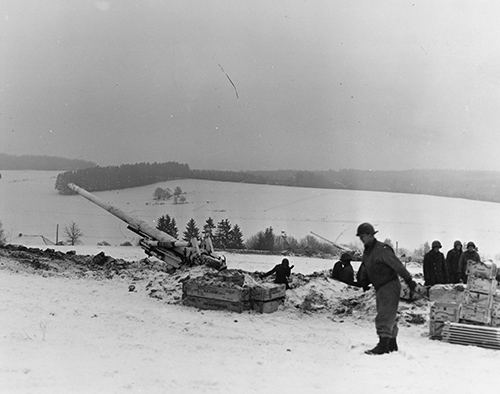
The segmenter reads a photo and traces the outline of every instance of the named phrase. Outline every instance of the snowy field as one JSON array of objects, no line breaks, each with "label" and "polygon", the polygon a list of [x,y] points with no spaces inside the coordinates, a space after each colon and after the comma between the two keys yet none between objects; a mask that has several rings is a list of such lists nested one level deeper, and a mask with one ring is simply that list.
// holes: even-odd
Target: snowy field
[{"label": "snowy field", "polygon": [[[128,292],[129,282],[118,277],[102,280],[34,274],[0,259],[0,290],[2,323],[0,327],[0,393],[264,393],[277,392],[300,393],[423,393],[438,392],[475,393],[495,390],[497,385],[494,368],[500,361],[500,352],[428,340],[428,325],[400,324],[399,352],[381,356],[367,356],[363,352],[377,343],[372,312],[344,315],[330,311],[304,312],[285,303],[277,313],[266,315],[249,312],[202,311],[148,297],[144,282],[137,282],[137,291]],[[126,190],[96,193],[100,197],[137,216],[152,221],[165,212],[175,217],[181,227],[192,216],[201,224],[206,217],[227,218],[241,226],[246,235],[271,225],[277,232],[284,230],[298,238],[312,231],[349,243],[358,221],[371,220],[380,228],[380,238],[392,238],[405,247],[412,247],[439,237],[446,247],[455,238],[474,239],[483,252],[495,253],[500,226],[500,210],[496,204],[433,197],[396,194],[291,188],[211,182],[179,181]],[[56,172],[3,172],[0,182],[0,218],[11,242],[38,245],[42,235],[54,240],[55,225],[76,221],[85,233],[84,245],[56,247],[62,251],[75,250],[80,254],[93,255],[101,251],[116,258],[137,260],[145,257],[141,249],[134,247],[97,247],[95,243],[105,240],[115,245],[134,238],[122,222],[78,196],[60,196],[53,190]],[[240,268],[250,271],[267,271],[282,260],[280,256],[226,254],[229,268]],[[189,204],[154,206],[151,200],[153,188],[177,185],[186,191]],[[294,272],[308,273],[330,269],[334,261],[291,256]],[[317,290],[328,297],[345,297],[330,282]],[[298,297],[299,288],[287,292],[287,300]],[[400,310],[413,308],[412,304],[401,303]],[[412,273],[420,272],[418,266],[410,265]]]},{"label": "snowy field", "polygon": [[[111,203],[130,214],[154,224],[159,216],[167,214],[175,218],[181,234],[189,218],[194,218],[200,228],[209,216],[216,221],[228,218],[232,224],[239,224],[246,238],[271,225],[277,235],[283,231],[299,239],[312,231],[340,243],[356,242],[355,231],[360,222],[369,221],[377,225],[380,240],[388,238],[401,247],[412,250],[426,242],[439,238],[445,251],[451,248],[455,239],[466,241],[473,240],[484,257],[492,258],[500,253],[500,204],[430,196],[359,191],[317,189],[190,180],[179,180],[130,189],[94,193],[100,198]],[[56,227],[59,223],[59,239],[64,239],[63,228],[73,220],[84,231],[83,244],[94,245],[101,241],[106,241],[112,245],[118,245],[126,241],[135,242],[136,236],[126,229],[126,225],[112,215],[79,196],[61,196],[54,188],[57,172],[37,171],[2,171],[0,182],[0,219],[11,243],[38,244],[42,235],[54,241],[56,237]],[[152,196],[156,187],[173,187],[179,186],[186,192],[187,204],[174,205],[170,202],[160,205],[154,203]]]},{"label": "snowy field", "polygon": [[[433,341],[427,338],[427,325],[400,324],[399,352],[381,356],[367,356],[362,351],[373,346],[376,340],[372,318],[362,314],[347,316],[329,313],[307,313],[283,307],[276,313],[265,315],[250,312],[200,311],[194,308],[170,304],[148,297],[141,285],[136,292],[128,292],[128,283],[119,279],[103,280],[50,277],[7,269],[2,261],[0,272],[0,286],[2,323],[0,327],[0,393],[264,393],[277,392],[300,393],[424,393],[437,392],[476,393],[494,389],[498,385],[493,367],[500,362],[500,352]],[[399,309],[409,306],[403,302]]]}]

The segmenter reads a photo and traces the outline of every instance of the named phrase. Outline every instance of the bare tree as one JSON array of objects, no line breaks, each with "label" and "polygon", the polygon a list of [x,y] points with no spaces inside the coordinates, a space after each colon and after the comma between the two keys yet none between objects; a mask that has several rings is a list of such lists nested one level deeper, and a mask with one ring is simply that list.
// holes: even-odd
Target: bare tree
[{"label": "bare tree", "polygon": [[67,239],[68,244],[73,245],[79,243],[79,239],[83,236],[83,233],[79,227],[75,222],[71,222],[68,226],[65,227],[64,232]]}]

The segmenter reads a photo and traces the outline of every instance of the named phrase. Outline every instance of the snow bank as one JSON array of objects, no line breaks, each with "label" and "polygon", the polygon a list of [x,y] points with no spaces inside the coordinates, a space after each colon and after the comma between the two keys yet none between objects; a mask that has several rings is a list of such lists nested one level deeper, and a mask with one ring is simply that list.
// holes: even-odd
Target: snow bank
[{"label": "snow bank", "polygon": [[[226,311],[203,311],[179,305],[180,285],[185,278],[204,274],[207,267],[198,267],[168,275],[159,266],[107,261],[92,265],[77,256],[70,257],[72,264],[64,265],[56,259],[50,259],[49,268],[35,264],[29,254],[14,258],[0,256],[0,287],[2,322],[0,331],[0,393],[124,393],[128,392],[169,393],[213,392],[218,393],[267,393],[277,391],[292,393],[417,393],[442,391],[479,392],[495,387],[496,381],[490,367],[500,360],[500,353],[491,350],[451,345],[427,339],[428,326],[414,317],[427,315],[429,305],[422,301],[400,304],[400,352],[379,356],[367,356],[362,352],[376,343],[373,321],[375,310],[374,291],[365,292],[330,279],[324,272],[311,275],[293,274],[294,289],[288,291],[285,303],[275,314],[263,315],[250,311],[239,314]],[[46,263],[42,257],[37,263]]]}]

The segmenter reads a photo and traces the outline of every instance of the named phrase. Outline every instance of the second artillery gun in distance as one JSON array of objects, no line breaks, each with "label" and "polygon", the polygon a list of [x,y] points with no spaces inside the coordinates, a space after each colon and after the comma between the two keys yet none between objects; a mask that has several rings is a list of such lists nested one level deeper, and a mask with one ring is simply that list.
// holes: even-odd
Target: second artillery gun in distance
[{"label": "second artillery gun in distance", "polygon": [[141,237],[139,244],[144,250],[147,255],[155,257],[163,261],[173,268],[178,268],[183,265],[195,265],[204,264],[212,267],[221,270],[226,268],[225,257],[215,254],[213,246],[210,238],[207,234],[200,243],[195,237],[188,242],[181,241],[139,219],[132,217],[121,210],[103,201],[91,193],[73,183],[69,183],[68,187],[75,192],[119,218],[127,224],[127,228],[137,234]]}]

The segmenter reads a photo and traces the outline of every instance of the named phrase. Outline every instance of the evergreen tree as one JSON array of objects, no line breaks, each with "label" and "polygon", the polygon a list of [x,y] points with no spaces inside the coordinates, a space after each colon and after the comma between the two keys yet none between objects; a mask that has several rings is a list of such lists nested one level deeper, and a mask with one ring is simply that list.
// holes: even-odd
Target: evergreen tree
[{"label": "evergreen tree", "polygon": [[171,218],[167,213],[167,215],[161,216],[157,221],[157,229],[166,233],[170,235],[175,238],[178,238],[178,230],[176,226],[175,218]]},{"label": "evergreen tree", "polygon": [[162,216],[157,219],[157,224],[156,228],[161,231],[168,233],[168,229],[170,225],[171,219],[169,215],[168,214]]},{"label": "evergreen tree", "polygon": [[186,226],[186,229],[183,234],[183,240],[187,241],[188,242],[193,238],[199,239],[200,237],[200,233],[195,221],[192,217],[188,222]]},{"label": "evergreen tree", "polygon": [[211,237],[213,237],[213,231],[216,227],[216,226],[212,218],[210,216],[206,221],[206,222],[203,228],[203,232]]},{"label": "evergreen tree", "polygon": [[275,238],[272,227],[268,227],[264,231],[260,231],[248,239],[247,246],[249,249],[262,250],[267,250],[272,251],[276,248],[274,247],[275,243]]},{"label": "evergreen tree", "polygon": [[222,219],[217,225],[217,226],[214,238],[214,247],[222,249],[228,248],[230,237],[231,226],[228,219]]},{"label": "evergreen tree", "polygon": [[176,224],[176,222],[174,218],[171,219],[170,225],[168,229],[168,233],[173,237],[177,239],[178,239],[178,230]]},{"label": "evergreen tree", "polygon": [[241,230],[237,224],[236,223],[230,231],[229,238],[229,247],[233,249],[242,249],[244,248],[243,235],[241,231]]},{"label": "evergreen tree", "polygon": [[262,242],[263,240],[263,250],[267,250],[271,251],[274,250],[275,237],[273,231],[272,227],[268,227],[270,228],[266,228],[264,232]]}]

